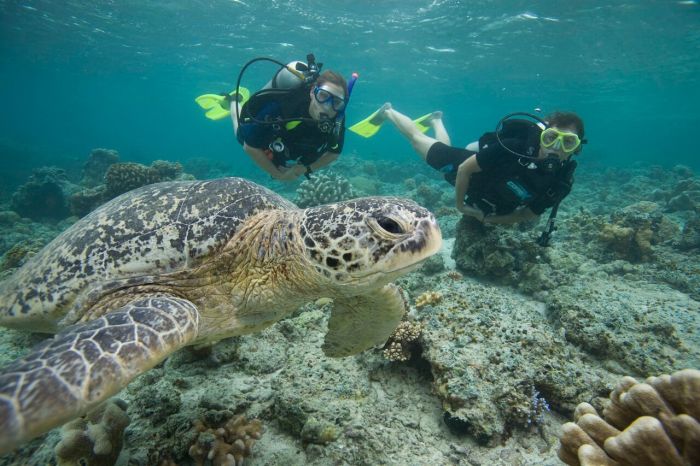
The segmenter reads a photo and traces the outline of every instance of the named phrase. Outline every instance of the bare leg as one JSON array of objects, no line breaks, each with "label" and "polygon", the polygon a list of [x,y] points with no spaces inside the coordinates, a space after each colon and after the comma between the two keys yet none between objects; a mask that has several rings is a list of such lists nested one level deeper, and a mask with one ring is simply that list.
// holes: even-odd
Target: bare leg
[{"label": "bare leg", "polygon": [[418,129],[410,118],[403,114],[398,112],[391,107],[391,104],[387,103],[385,106],[384,114],[388,120],[392,122],[396,127],[409,141],[415,150],[425,161],[427,153],[430,148],[437,140],[424,134]]},{"label": "bare leg", "polygon": [[435,134],[435,138],[439,141],[449,146],[451,145],[451,140],[444,126],[442,119],[443,111],[435,111],[430,119],[430,122]]}]

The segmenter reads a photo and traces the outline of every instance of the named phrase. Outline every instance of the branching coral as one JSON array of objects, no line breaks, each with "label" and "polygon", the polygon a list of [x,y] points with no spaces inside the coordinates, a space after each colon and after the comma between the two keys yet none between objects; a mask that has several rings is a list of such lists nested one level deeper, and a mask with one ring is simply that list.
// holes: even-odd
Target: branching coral
[{"label": "branching coral", "polygon": [[322,173],[320,174],[315,174],[312,179],[302,182],[297,191],[297,205],[302,208],[307,207],[336,202],[353,198],[355,194],[353,187],[347,179],[341,176],[331,173]]},{"label": "branching coral", "polygon": [[241,466],[245,458],[251,455],[254,444],[263,434],[262,422],[257,419],[248,421],[246,417],[242,415],[231,417],[222,427],[216,428],[209,427],[203,421],[195,421],[193,427],[198,433],[195,441],[189,449],[189,454],[197,466],[202,466],[206,464],[214,466]]},{"label": "branching coral", "polygon": [[407,321],[402,321],[397,327],[392,334],[385,345],[383,352],[385,358],[392,361],[407,361],[411,355],[411,347],[416,340],[420,337],[422,331],[422,327],[420,323]]},{"label": "branching coral", "polygon": [[577,407],[574,416],[576,423],[568,423],[563,426],[559,455],[560,459],[570,466],[688,466],[700,464],[700,370],[686,369],[673,374],[647,378],[643,384],[630,377],[622,378],[610,396],[610,401],[604,409],[602,419],[590,404],[582,403]]},{"label": "branching coral", "polygon": [[123,442],[123,434],[130,421],[126,411],[126,403],[118,399],[111,399],[81,418],[72,421],[64,425],[61,432],[61,439],[54,449],[58,466],[79,465],[87,465],[94,466],[115,464],[122,448]]}]

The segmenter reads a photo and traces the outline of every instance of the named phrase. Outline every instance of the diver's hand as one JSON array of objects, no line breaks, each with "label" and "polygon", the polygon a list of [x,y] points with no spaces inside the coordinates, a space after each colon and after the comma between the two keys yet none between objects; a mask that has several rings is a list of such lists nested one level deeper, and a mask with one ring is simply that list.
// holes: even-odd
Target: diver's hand
[{"label": "diver's hand", "polygon": [[478,208],[464,204],[459,207],[459,211],[463,214],[474,218],[478,221],[483,223],[485,218],[485,213]]},{"label": "diver's hand", "polygon": [[284,168],[283,175],[278,179],[285,181],[290,181],[294,180],[305,173],[306,173],[306,166],[299,164],[292,165],[294,166]]}]

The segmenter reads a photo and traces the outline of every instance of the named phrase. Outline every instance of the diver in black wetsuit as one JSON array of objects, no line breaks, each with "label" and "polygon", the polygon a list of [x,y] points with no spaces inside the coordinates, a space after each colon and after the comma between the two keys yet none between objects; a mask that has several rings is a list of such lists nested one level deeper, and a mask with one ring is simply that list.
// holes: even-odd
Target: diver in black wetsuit
[{"label": "diver in black wetsuit", "polygon": [[240,126],[235,109],[235,101],[231,100],[231,114],[235,133],[244,150],[259,167],[276,179],[286,181],[293,180],[301,175],[310,173],[335,161],[342,152],[345,130],[343,114],[348,98],[348,84],[342,76],[332,71],[324,71],[311,84],[289,89],[272,89],[255,94],[240,109]]},{"label": "diver in black wetsuit", "polygon": [[538,124],[524,119],[502,120],[501,131],[486,134],[465,149],[450,146],[450,139],[443,125],[441,112],[434,112],[429,121],[435,132],[435,138],[423,134],[410,118],[394,110],[390,104],[385,104],[383,116],[394,124],[401,133],[408,138],[416,151],[429,165],[445,174],[445,179],[455,186],[455,202],[459,211],[482,222],[508,224],[536,218],[548,208],[556,206],[571,190],[576,163],[571,157],[581,151],[581,144],[585,142],[583,121],[576,114],[567,112],[555,112],[544,119],[545,124]]}]

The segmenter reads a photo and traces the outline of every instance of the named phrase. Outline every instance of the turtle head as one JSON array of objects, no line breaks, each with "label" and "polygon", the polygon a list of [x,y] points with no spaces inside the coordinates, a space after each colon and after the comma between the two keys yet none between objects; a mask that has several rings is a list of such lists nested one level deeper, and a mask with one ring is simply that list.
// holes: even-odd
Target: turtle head
[{"label": "turtle head", "polygon": [[413,269],[440,249],[442,242],[441,232],[433,214],[411,200],[391,197],[368,197],[306,209],[303,213],[301,232],[305,253],[319,274],[329,280],[332,285],[367,287],[381,287]]}]

